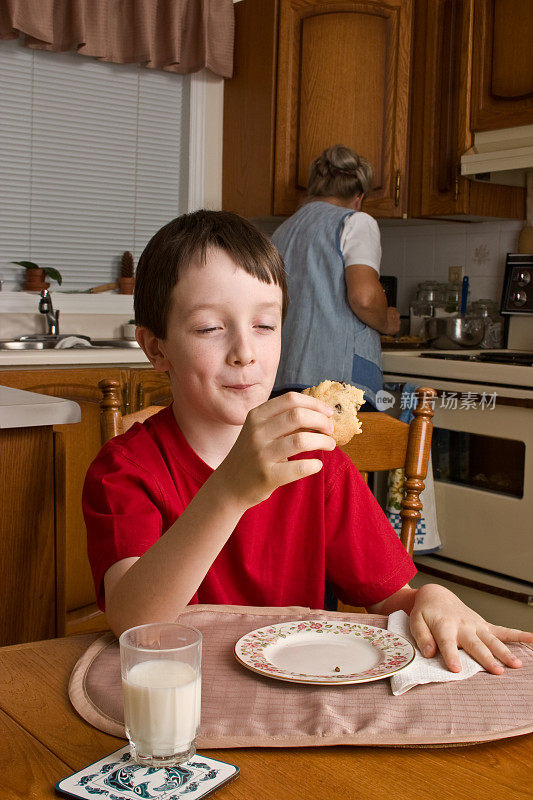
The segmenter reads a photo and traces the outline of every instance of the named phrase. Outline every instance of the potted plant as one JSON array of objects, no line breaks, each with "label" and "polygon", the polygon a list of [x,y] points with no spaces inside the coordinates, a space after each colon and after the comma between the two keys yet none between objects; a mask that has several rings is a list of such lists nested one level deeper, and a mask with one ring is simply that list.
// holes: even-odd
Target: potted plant
[{"label": "potted plant", "polygon": [[42,268],[37,264],[33,262],[24,260],[11,263],[24,267],[26,271],[26,278],[23,284],[22,288],[28,291],[38,291],[49,288],[50,284],[46,279],[47,276],[61,285],[62,281],[62,277],[57,269],[49,267]]},{"label": "potted plant", "polygon": [[122,326],[123,330],[123,335],[124,339],[129,340],[135,340],[135,336],[136,326],[134,319],[130,319],[127,323]]},{"label": "potted plant", "polygon": [[135,282],[134,273],[134,264],[132,252],[126,251],[122,254],[121,263],[121,273],[118,280],[119,286],[119,292],[123,294],[133,294]]}]

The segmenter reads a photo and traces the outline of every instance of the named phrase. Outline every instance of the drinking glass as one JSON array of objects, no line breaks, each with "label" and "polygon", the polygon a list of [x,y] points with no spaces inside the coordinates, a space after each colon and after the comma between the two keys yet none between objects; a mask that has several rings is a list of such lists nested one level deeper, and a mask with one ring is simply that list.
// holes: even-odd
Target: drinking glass
[{"label": "drinking glass", "polygon": [[196,751],[196,736],[200,721],[201,693],[201,662],[202,634],[194,628],[174,623],[153,623],[132,628],[122,633],[119,639],[126,734],[129,741],[132,758],[138,763],[156,767],[167,767],[176,765],[188,760]]}]

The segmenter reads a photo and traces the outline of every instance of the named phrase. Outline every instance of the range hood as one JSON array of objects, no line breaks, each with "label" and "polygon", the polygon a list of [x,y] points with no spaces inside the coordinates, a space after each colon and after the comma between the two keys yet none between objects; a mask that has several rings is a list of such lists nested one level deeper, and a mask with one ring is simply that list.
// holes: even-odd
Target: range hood
[{"label": "range hood", "polygon": [[461,174],[474,179],[509,185],[526,186],[525,174],[533,170],[533,125],[523,126],[499,130],[480,132],[474,134],[474,145],[461,158]]}]

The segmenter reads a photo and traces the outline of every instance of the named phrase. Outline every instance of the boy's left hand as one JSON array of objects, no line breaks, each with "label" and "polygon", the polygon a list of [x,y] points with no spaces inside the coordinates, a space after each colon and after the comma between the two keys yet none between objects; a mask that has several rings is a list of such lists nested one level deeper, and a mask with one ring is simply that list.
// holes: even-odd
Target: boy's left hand
[{"label": "boy's left hand", "polygon": [[515,669],[523,664],[502,642],[521,642],[533,644],[533,633],[504,627],[488,623],[478,614],[467,606],[456,596],[446,588],[435,584],[421,586],[416,592],[415,599],[410,615],[410,629],[422,654],[426,657],[433,657],[439,649],[448,668],[453,672],[460,672],[461,668],[458,651],[459,646],[492,674],[498,675],[504,672],[502,664]]}]

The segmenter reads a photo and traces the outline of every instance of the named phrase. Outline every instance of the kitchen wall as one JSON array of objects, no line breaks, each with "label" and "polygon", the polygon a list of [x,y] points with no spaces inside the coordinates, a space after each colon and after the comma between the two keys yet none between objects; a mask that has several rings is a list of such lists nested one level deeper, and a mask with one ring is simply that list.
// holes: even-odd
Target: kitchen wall
[{"label": "kitchen wall", "polygon": [[470,299],[492,298],[499,301],[505,268],[506,253],[516,251],[519,233],[525,223],[521,221],[494,221],[470,223],[441,221],[381,220],[380,225],[382,240],[382,259],[381,274],[398,276],[398,306],[402,314],[407,314],[410,301],[415,297],[417,283],[428,280],[447,281],[449,265],[462,265],[470,279]]}]

